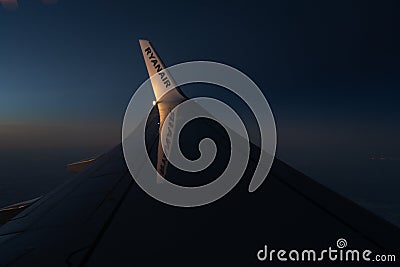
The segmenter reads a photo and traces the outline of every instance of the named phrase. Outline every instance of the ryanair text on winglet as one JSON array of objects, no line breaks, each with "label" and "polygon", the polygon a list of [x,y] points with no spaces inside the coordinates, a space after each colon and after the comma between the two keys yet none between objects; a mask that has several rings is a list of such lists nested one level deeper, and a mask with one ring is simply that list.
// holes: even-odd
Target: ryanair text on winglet
[{"label": "ryanair text on winglet", "polygon": [[166,73],[162,71],[163,69],[161,65],[155,56],[150,47],[146,47],[145,51],[149,59],[152,63],[158,74],[160,75],[160,79],[164,82],[166,88],[167,88],[172,85]]}]

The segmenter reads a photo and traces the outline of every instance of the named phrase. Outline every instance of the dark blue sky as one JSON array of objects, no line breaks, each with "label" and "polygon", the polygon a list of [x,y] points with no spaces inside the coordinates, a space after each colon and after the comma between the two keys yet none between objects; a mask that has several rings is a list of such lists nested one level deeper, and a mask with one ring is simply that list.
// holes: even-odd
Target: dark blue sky
[{"label": "dark blue sky", "polygon": [[[101,117],[113,120],[120,117],[132,91],[147,77],[137,43],[138,38],[146,38],[152,41],[168,65],[180,62],[198,59],[208,59],[230,64],[244,71],[262,87],[277,113],[290,116],[294,110],[297,116],[324,118],[332,113],[336,116],[350,115],[357,118],[378,119],[381,115],[386,121],[399,116],[399,110],[396,106],[398,98],[400,46],[398,7],[394,2],[308,1],[267,1],[263,5],[246,1],[226,3],[175,3],[171,1],[158,1],[135,3],[131,1],[59,1],[54,5],[43,5],[40,1],[20,0],[18,10],[9,11],[0,8],[0,56],[1,90],[10,101],[2,102],[2,119],[25,118],[27,110],[30,117],[81,118]],[[14,109],[17,103],[26,106],[23,110]]]},{"label": "dark blue sky", "polygon": [[[368,169],[377,162],[368,159],[372,156],[383,156],[398,164],[394,159],[400,158],[400,90],[400,28],[399,3],[395,1],[272,1],[208,2],[141,1],[61,0],[52,5],[46,5],[38,0],[19,0],[17,10],[0,9],[0,143],[3,155],[11,151],[57,149],[76,147],[88,147],[80,154],[94,154],[119,142],[121,125],[125,109],[134,90],[148,77],[138,45],[138,38],[150,39],[167,65],[194,60],[212,60],[228,64],[241,70],[251,77],[264,92],[276,116],[278,135],[278,156],[326,184],[362,202],[371,201],[371,188],[383,187],[373,200],[375,204],[395,200],[379,199],[382,195],[391,195],[390,190],[398,189],[400,183],[393,177],[400,177],[397,168],[378,166],[379,171]],[[383,186],[381,182],[382,169],[391,180]],[[360,183],[370,187],[360,187]]]}]

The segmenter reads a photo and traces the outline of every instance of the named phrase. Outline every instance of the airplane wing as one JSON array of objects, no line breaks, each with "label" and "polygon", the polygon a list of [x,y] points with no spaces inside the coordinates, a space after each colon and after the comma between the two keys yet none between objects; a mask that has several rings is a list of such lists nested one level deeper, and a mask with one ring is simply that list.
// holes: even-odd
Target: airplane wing
[{"label": "airplane wing", "polygon": [[[399,248],[400,232],[398,228],[318,183],[276,158],[268,178],[258,190],[251,194],[246,191],[257,160],[252,160],[239,184],[226,196],[210,205],[189,209],[167,206],[146,195],[133,180],[126,166],[121,145],[117,145],[112,150],[97,158],[67,182],[41,198],[36,200],[0,227],[0,266],[148,266],[165,264],[179,266],[231,265],[248,266],[267,264],[257,260],[257,252],[266,245],[278,249],[315,249],[335,247],[339,238],[347,239],[349,248],[369,249],[375,253],[395,254]],[[152,84],[157,102],[146,124],[149,144],[148,153],[160,173],[180,177],[180,182],[186,181],[180,172],[171,166],[161,168],[160,161],[165,157],[159,148],[159,130],[167,113],[177,104],[188,99],[179,89],[174,89],[167,96],[160,85]],[[141,49],[150,75],[158,73],[166,68],[149,42],[140,41]],[[226,143],[226,137],[214,128],[210,131],[201,120],[202,126],[197,128],[191,139],[210,136],[218,143]],[[364,262],[351,262],[331,261],[330,266],[364,266]],[[277,262],[274,264],[285,266],[296,266],[299,262]],[[222,153],[215,166],[224,162],[229,155]],[[211,173],[202,173],[197,179],[208,179]],[[168,96],[171,101],[159,101]],[[170,86],[175,86],[170,79]]]}]

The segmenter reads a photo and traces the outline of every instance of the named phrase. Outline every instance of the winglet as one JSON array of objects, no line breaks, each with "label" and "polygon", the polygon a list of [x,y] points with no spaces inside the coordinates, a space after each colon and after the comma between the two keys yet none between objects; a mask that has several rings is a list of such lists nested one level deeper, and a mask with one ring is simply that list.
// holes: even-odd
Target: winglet
[{"label": "winglet", "polygon": [[[159,56],[148,40],[139,40],[140,45],[142,52],[150,78],[156,100],[153,104],[157,104],[160,120],[160,132],[167,117],[175,107],[186,100],[187,98],[176,85],[176,83],[167,69]],[[164,177],[166,176],[168,161],[166,155],[170,155],[170,150],[163,151],[162,142],[159,142],[158,149],[157,169],[159,174]],[[169,129],[172,136],[175,135],[175,123],[178,117],[178,111],[174,111],[170,116]],[[162,180],[157,179],[158,183]]]},{"label": "winglet", "polygon": [[[157,101],[161,99],[164,94],[172,89],[176,88],[176,84],[171,75],[170,75],[161,59],[149,41],[145,40],[139,40],[140,45],[145,62],[148,73],[151,78],[152,87]],[[160,75],[154,75],[158,73]]]}]

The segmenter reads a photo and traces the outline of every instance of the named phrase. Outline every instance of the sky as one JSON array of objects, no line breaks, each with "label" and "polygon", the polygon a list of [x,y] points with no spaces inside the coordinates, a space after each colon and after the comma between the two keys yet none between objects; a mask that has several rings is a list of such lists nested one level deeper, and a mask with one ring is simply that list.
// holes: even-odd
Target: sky
[{"label": "sky", "polygon": [[[150,40],[168,66],[178,63],[195,60],[212,60],[230,65],[246,73],[262,90],[273,110],[277,125],[278,141],[277,156],[322,183],[392,221],[400,222],[397,212],[400,207],[399,187],[400,131],[400,66],[399,3],[395,1],[268,1],[208,1],[182,1],[20,0],[17,5],[1,0],[0,13],[0,164],[6,175],[0,175],[0,204],[6,204],[22,196],[34,196],[49,189],[68,177],[64,169],[66,163],[105,152],[120,141],[121,126],[125,110],[133,93],[148,78],[138,43],[139,38]],[[17,168],[24,163],[26,168]]]}]

